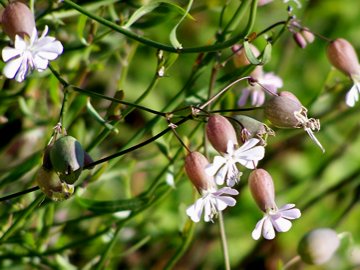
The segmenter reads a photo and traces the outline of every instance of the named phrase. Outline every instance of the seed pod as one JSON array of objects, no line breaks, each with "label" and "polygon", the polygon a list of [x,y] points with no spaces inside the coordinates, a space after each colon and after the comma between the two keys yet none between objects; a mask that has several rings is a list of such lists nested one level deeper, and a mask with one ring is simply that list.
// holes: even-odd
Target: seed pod
[{"label": "seed pod", "polygon": [[224,117],[220,115],[211,115],[208,120],[206,127],[206,133],[209,140],[214,148],[218,151],[224,154],[227,150],[227,145],[230,140],[235,144],[238,144],[235,130],[231,123],[230,124],[229,120]]},{"label": "seed pod", "polygon": [[81,173],[83,168],[84,164],[85,153],[81,145],[74,137],[68,136],[64,136],[59,139],[51,146],[50,153],[50,157],[51,163],[55,172],[59,175],[60,179],[64,181],[69,184],[73,184],[77,180]]},{"label": "seed pod", "polygon": [[266,170],[262,169],[255,169],[250,173],[249,178],[249,187],[252,195],[255,201],[261,210],[265,213],[268,209],[272,209],[276,208],[275,199],[275,194],[273,181],[271,176]]},{"label": "seed pod", "polygon": [[215,187],[215,183],[213,177],[208,175],[205,171],[206,167],[209,163],[205,156],[198,152],[191,152],[186,156],[185,161],[185,169],[187,174],[189,178],[200,193],[201,193],[202,190],[208,190]]},{"label": "seed pod", "polygon": [[[241,47],[240,45],[236,45],[232,47],[233,52],[235,52],[236,53],[233,58],[234,64],[237,68],[243,67],[251,64],[246,55],[244,47]],[[253,53],[255,57],[258,57],[260,54],[259,50],[252,44],[250,42],[250,48]]]},{"label": "seed pod", "polygon": [[320,228],[311,231],[304,236],[300,241],[298,247],[298,252],[300,256],[303,261],[309,264],[313,264],[317,265],[322,264],[326,262],[331,259],[331,258],[338,248],[340,244],[340,241],[335,231],[331,229],[327,228]]},{"label": "seed pod", "polygon": [[354,75],[360,73],[360,67],[356,52],[352,45],[346,39],[339,38],[329,43],[327,50],[327,55],[329,60],[333,66],[342,72],[349,76]]},{"label": "seed pod", "polygon": [[11,40],[15,41],[15,35],[20,35],[23,39],[26,34],[29,38],[30,37],[35,27],[35,21],[34,16],[30,9],[24,3],[20,2],[10,2],[6,7],[2,15],[1,21],[4,32],[9,36]]},{"label": "seed pod", "polygon": [[274,97],[266,102],[264,110],[265,116],[273,125],[282,128],[297,128],[299,124],[299,120],[295,117],[294,112],[300,112],[302,109],[301,103],[297,102],[289,97],[280,95]]},{"label": "seed pod", "polygon": [[36,178],[36,180],[40,188],[45,195],[51,199],[55,201],[62,201],[67,199],[72,195],[74,191],[74,187],[65,183],[60,180],[58,175],[53,171],[48,170],[43,167],[41,167],[38,172]]}]

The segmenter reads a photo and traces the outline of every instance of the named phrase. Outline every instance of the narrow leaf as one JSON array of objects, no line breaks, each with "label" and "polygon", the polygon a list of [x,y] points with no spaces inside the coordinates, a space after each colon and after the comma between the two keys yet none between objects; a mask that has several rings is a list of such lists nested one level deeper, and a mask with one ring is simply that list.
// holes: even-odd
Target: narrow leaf
[{"label": "narrow leaf", "polygon": [[265,47],[263,54],[262,61],[262,65],[263,65],[269,62],[271,59],[272,46],[270,42],[269,41]]},{"label": "narrow leaf", "polygon": [[108,129],[114,131],[116,133],[118,133],[118,131],[115,127],[104,120],[92,105],[89,98],[88,98],[86,106],[88,111],[99,123],[103,125]]},{"label": "narrow leaf", "polygon": [[160,5],[160,2],[156,2],[158,3],[151,3],[147,5],[145,5],[136,10],[129,19],[127,23],[122,27],[126,28],[129,28],[133,24],[139,19],[143,16],[151,12]]},{"label": "narrow leaf", "polygon": [[193,0],[190,0],[187,7],[186,12],[175,26],[172,30],[170,34],[170,41],[174,48],[178,49],[182,49],[182,44],[178,41],[176,33],[178,27],[181,23],[186,17],[190,10],[193,3]]}]

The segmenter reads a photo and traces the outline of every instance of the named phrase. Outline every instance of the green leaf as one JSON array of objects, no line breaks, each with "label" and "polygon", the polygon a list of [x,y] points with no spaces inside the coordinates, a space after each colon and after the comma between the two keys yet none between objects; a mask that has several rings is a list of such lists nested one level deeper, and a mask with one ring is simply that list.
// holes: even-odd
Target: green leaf
[{"label": "green leaf", "polygon": [[254,65],[260,65],[261,63],[261,61],[257,59],[257,58],[253,53],[250,47],[250,45],[248,41],[244,41],[243,45],[244,47],[246,56],[250,63]]},{"label": "green leaf", "polygon": [[172,30],[170,34],[170,41],[174,48],[178,49],[182,49],[182,45],[178,40],[176,34],[176,32],[178,27],[181,23],[186,17],[190,10],[193,3],[193,0],[190,0],[187,7],[186,12],[175,26]]},{"label": "green leaf", "polygon": [[77,29],[77,33],[79,40],[80,38],[81,43],[85,45],[89,45],[84,36],[84,33],[87,21],[87,17],[84,15],[80,15],[78,20]]},{"label": "green leaf", "polygon": [[90,98],[88,98],[86,106],[88,111],[99,123],[103,125],[108,129],[114,131],[116,133],[118,133],[118,131],[114,126],[110,124],[101,117],[100,115],[92,105],[90,101]]},{"label": "green leaf", "polygon": [[147,5],[145,5],[136,10],[131,16],[128,21],[123,27],[125,28],[129,28],[130,27],[142,17],[147,14],[151,13],[153,11],[158,8],[163,8],[167,10],[167,14],[172,11],[173,11],[191,19],[195,19],[190,15],[189,15],[187,11],[175,4],[166,2],[154,2]]},{"label": "green leaf", "polygon": [[138,210],[142,208],[146,205],[149,200],[148,198],[144,197],[137,197],[132,199],[116,200],[101,201],[97,200],[92,200],[78,196],[77,195],[76,200],[79,204],[81,206],[87,209],[88,210],[95,212],[107,212],[109,213],[123,211],[127,210],[134,211]]},{"label": "green leaf", "polygon": [[145,5],[135,11],[129,19],[127,23],[122,27],[127,28],[128,28],[143,16],[151,12],[155,9],[160,5],[160,2],[156,2],[158,3],[151,3],[147,5]]}]

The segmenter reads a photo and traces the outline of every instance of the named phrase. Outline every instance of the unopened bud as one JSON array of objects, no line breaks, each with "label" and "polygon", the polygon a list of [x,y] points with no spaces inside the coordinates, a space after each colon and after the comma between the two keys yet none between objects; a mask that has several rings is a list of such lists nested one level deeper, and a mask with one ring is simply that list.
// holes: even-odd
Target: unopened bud
[{"label": "unopened bud", "polygon": [[297,32],[293,34],[293,38],[296,43],[299,47],[303,49],[304,48],[308,45],[307,44],[306,40],[300,32]]},{"label": "unopened bud", "polygon": [[13,2],[8,4],[2,14],[1,23],[4,31],[10,38],[10,39],[14,41],[16,35],[20,35],[23,39],[25,35],[30,37],[35,27],[35,21],[34,16],[30,9],[24,3],[20,2]]},{"label": "unopened bud", "polygon": [[262,169],[255,169],[250,173],[248,183],[249,181],[249,187],[252,195],[255,201],[261,210],[265,212],[269,209],[276,209],[275,198],[275,194],[273,181],[271,176],[266,170]]},{"label": "unopened bud", "polygon": [[304,236],[299,243],[298,248],[298,252],[300,256],[303,261],[309,264],[313,264],[317,265],[325,263],[331,258],[338,248],[340,244],[339,238],[334,230],[327,228],[320,228],[311,231]]},{"label": "unopened bud", "polygon": [[[234,64],[237,68],[246,66],[251,64],[246,55],[245,48],[240,45],[234,45],[232,48],[233,52],[236,53],[233,58]],[[252,44],[250,42],[249,46],[255,57],[258,57],[260,54],[259,50]]]},{"label": "unopened bud", "polygon": [[234,128],[227,118],[220,115],[211,115],[208,120],[206,127],[206,133],[209,140],[213,147],[218,151],[222,153],[226,153],[227,149],[227,145],[230,140],[235,144],[237,144],[237,138],[236,133]]},{"label": "unopened bud", "polygon": [[307,28],[305,28],[300,31],[300,32],[302,36],[303,36],[307,43],[311,43],[314,42],[315,38],[314,34]]},{"label": "unopened bud", "polygon": [[360,67],[356,52],[352,45],[346,39],[339,38],[329,43],[327,50],[327,55],[329,60],[333,66],[342,72],[349,76],[354,75],[360,73]]},{"label": "unopened bud", "polygon": [[36,176],[36,180],[41,190],[46,196],[55,201],[62,201],[69,198],[73,193],[74,191],[74,187],[73,185],[69,185],[61,181],[59,177],[54,171],[45,169],[42,165],[39,170]]},{"label": "unopened bud", "polygon": [[188,176],[191,181],[198,191],[199,191],[200,194],[202,190],[208,190],[215,187],[215,183],[213,177],[209,175],[205,172],[205,168],[209,165],[209,163],[206,157],[200,153],[198,152],[191,152],[186,156],[185,161],[185,169]]}]

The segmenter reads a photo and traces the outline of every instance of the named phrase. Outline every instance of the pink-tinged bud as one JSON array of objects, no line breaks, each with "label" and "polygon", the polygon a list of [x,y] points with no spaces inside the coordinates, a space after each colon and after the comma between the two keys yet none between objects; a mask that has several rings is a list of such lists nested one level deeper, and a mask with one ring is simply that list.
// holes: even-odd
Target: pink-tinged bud
[{"label": "pink-tinged bud", "polygon": [[303,36],[307,43],[311,43],[314,42],[315,38],[314,34],[309,30],[309,29],[305,28],[300,31],[300,32],[302,36]]},{"label": "pink-tinged bud", "polygon": [[300,256],[303,261],[309,264],[313,264],[317,265],[325,263],[329,261],[338,248],[340,244],[339,238],[337,234],[334,230],[327,228],[320,228],[311,231],[304,236],[299,243],[298,248],[298,252]]},{"label": "pink-tinged bud", "polygon": [[267,210],[272,209],[276,209],[275,198],[275,194],[273,181],[271,176],[266,170],[262,169],[256,169],[250,173],[248,183],[249,181],[249,187],[252,195],[255,201],[259,207],[263,212],[267,212]]},{"label": "pink-tinged bud", "polygon": [[279,95],[274,97],[266,102],[264,110],[265,116],[274,126],[281,128],[294,128],[299,127],[299,119],[295,116],[295,112],[301,112],[303,108],[300,103],[293,99],[286,96]]},{"label": "pink-tinged bud", "polygon": [[10,39],[14,41],[16,35],[20,35],[23,39],[26,34],[29,38],[30,37],[35,27],[35,21],[34,16],[30,9],[24,3],[20,2],[13,2],[7,5],[2,15],[1,22],[4,31],[10,38]]},{"label": "pink-tinged bud", "polygon": [[215,183],[213,177],[208,175],[205,171],[206,166],[209,165],[207,158],[200,153],[198,152],[191,152],[186,156],[185,161],[185,169],[188,176],[191,181],[196,188],[197,188],[200,194],[202,190],[208,190],[212,188],[215,188]]},{"label": "pink-tinged bud", "polygon": [[307,43],[305,39],[301,33],[299,32],[293,34],[293,38],[296,43],[299,47],[303,49],[304,48],[307,46]]},{"label": "pink-tinged bud", "polygon": [[327,55],[329,60],[333,66],[342,72],[349,76],[354,75],[360,73],[360,67],[356,52],[352,45],[346,39],[339,38],[329,43],[327,50]]},{"label": "pink-tinged bud", "polygon": [[228,119],[220,115],[211,115],[208,120],[206,127],[206,133],[209,140],[212,145],[217,151],[222,153],[226,153],[227,149],[227,145],[230,140],[235,144],[237,144],[237,138],[236,133],[234,128]]},{"label": "pink-tinged bud", "polygon": [[[236,53],[233,58],[234,64],[237,68],[243,67],[251,64],[246,55],[244,47],[243,47],[239,45],[236,45],[232,47],[233,52],[235,52]],[[250,45],[250,48],[253,53],[255,57],[258,57],[260,54],[259,50],[252,44],[248,44]]]},{"label": "pink-tinged bud", "polygon": [[279,91],[279,96],[286,97],[292,100],[297,103],[301,106],[302,106],[301,102],[300,101],[292,92],[286,91],[281,91],[280,93]]}]

